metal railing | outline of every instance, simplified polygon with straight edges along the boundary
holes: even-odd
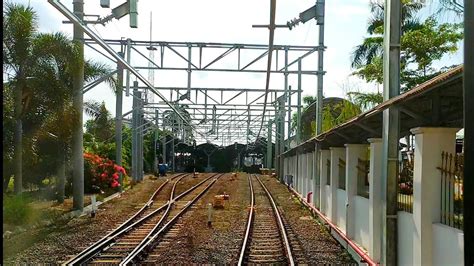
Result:
[[[413,152],[403,152],[402,155],[402,159],[400,162],[400,170],[398,182],[398,192],[397,199],[398,197],[397,204],[398,210],[404,211],[412,213],[413,211],[413,176],[414,156]]]
[[[437,168],[441,171],[441,198],[440,202],[441,214],[440,212],[441,223],[463,230],[463,200],[464,160],[464,153],[454,154],[443,151],[441,155],[442,161],[442,166]]]

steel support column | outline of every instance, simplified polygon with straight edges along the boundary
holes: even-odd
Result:
[[[272,152],[272,129],[271,131],[272,124],[272,120],[269,120],[268,122],[267,139],[267,143],[266,162],[266,168],[271,169],[272,167],[272,158],[273,160]]]
[[[323,79],[324,71],[323,67],[324,59],[323,61],[324,49],[325,9],[325,0],[318,0],[316,3],[316,12],[317,16],[316,23],[319,27],[318,46],[319,44],[320,49],[318,49],[318,63],[317,86],[316,113],[316,131],[315,129],[316,136],[322,133],[322,123],[323,101]],[[314,170],[313,174],[314,180],[313,185],[314,189],[313,194],[313,202],[316,208],[320,208],[320,172],[319,155],[320,157],[320,146],[318,142],[315,142],[314,165]]]
[[[382,183],[383,215],[382,254],[381,264],[386,265],[397,265],[397,191],[398,163],[399,129],[400,118],[398,109],[395,105],[383,111],[383,125],[382,144],[383,148],[382,159],[382,170],[381,179]],[[400,94],[400,49],[401,27],[401,2],[398,0],[385,0],[384,42],[383,77],[383,90],[384,102]]]
[[[163,164],[167,164],[166,144],[166,136],[167,136],[165,132],[166,116],[164,112],[163,111],[162,117],[163,115],[163,123],[162,127],[163,131],[162,142],[162,162]]]
[[[302,106],[301,99],[302,80],[301,71],[302,65],[300,59],[298,62],[298,84],[297,103],[297,122],[296,135],[296,139],[297,145],[299,145],[301,141],[301,104]]]
[[[139,111],[138,122],[139,120],[138,128],[141,130],[138,130],[138,181],[142,181],[143,179],[143,162],[144,164],[143,155],[143,131],[142,127],[143,127],[145,120],[144,122],[143,101],[143,95],[147,93],[145,91],[139,93]],[[138,87],[138,82],[134,80],[134,88]]]
[[[474,162],[474,122],[472,118],[474,111],[474,82],[474,49],[471,47],[474,42],[474,1],[470,0],[464,0],[464,73],[463,77],[464,83],[464,96],[464,162]],[[472,226],[474,223],[474,213],[473,209],[467,206],[474,206],[474,163],[464,163],[464,181],[463,185],[464,191],[463,207],[464,215],[464,265],[474,265],[474,236],[474,229]]]
[[[83,146],[83,93],[84,71],[84,64],[82,61],[73,73],[73,89],[74,93],[73,98],[73,108],[76,113],[76,126],[73,131],[72,138],[73,185],[73,209],[82,211],[84,204],[84,169]],[[84,58],[84,32],[81,27],[75,24],[73,28],[73,40],[78,43],[77,49],[79,58]],[[83,0],[73,0],[73,12],[78,19],[82,21],[84,16],[84,4]]]
[[[158,162],[157,153],[158,135],[159,116],[159,111],[157,108],[155,111],[155,126],[156,124],[154,135],[154,152],[153,169],[154,173],[157,173],[158,171]]]
[[[132,155],[131,153],[132,159],[132,177],[134,181],[138,181],[138,173],[139,169],[138,164],[139,160],[138,149],[138,137],[139,115],[139,100],[141,96],[139,91],[137,89],[133,89],[133,102],[132,125]]]
[[[115,134],[116,154],[115,163],[120,166],[122,166],[122,117],[123,91],[122,87],[123,81],[123,68],[121,63],[117,61],[117,68],[118,72],[117,76],[116,97],[116,105],[115,128]],[[121,193],[123,189],[123,174],[119,172],[119,181],[120,185],[119,190]],[[122,52],[118,53],[123,56]]]

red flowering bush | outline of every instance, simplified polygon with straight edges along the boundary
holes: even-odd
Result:
[[[103,158],[98,155],[90,153],[84,153],[85,165],[85,186],[86,190],[91,190],[88,192],[96,192],[97,189],[103,190],[114,189],[120,186],[119,179],[119,173],[122,173],[124,177],[127,175],[125,170],[122,166],[117,165],[111,160],[107,158]]]

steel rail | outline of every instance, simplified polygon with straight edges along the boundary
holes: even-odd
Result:
[[[181,178],[174,183],[171,191],[169,200],[167,206],[167,207],[163,214],[160,218],[159,220],[150,231],[136,247],[126,256],[124,260],[125,260],[131,255],[129,254],[134,254],[138,249],[139,251],[141,247],[146,244],[148,240],[155,232],[161,225],[168,215],[175,200],[174,196],[176,187]],[[207,179],[204,180],[207,180],[213,177],[214,176],[212,176]]]
[[[151,237],[143,244],[139,246],[126,257],[119,265],[135,264],[134,260],[138,258],[139,255],[151,249],[156,245],[155,240],[162,234],[169,229],[176,219],[178,218],[211,187],[220,177],[225,174],[221,174],[213,180],[194,198],[190,201],[172,218],[157,232]],[[206,181],[213,177],[219,174],[216,174],[203,181]],[[170,205],[178,200],[176,197]]]
[[[178,177],[184,176],[187,174],[177,174],[172,177],[161,184],[155,191],[147,202],[143,206],[143,207],[128,219],[112,231],[102,238],[82,251],[74,257],[63,263],[62,265],[74,265],[84,263],[97,253],[97,250],[100,249],[109,243],[111,239],[115,238],[117,233],[119,233],[128,227],[134,219],[144,212],[148,208],[152,205],[156,196],[164,187],[169,181]]]
[[[285,227],[282,220],[281,215],[271,194],[269,191],[257,175],[254,175],[264,190],[265,190],[266,194],[270,201],[274,212],[278,222],[279,230],[280,228],[281,237],[284,243],[286,255],[288,260],[288,264],[293,266],[295,264],[291,250],[291,248],[286,231]]]
[[[247,249],[250,232],[252,226],[253,220],[255,203],[253,187],[251,179],[251,175],[248,175],[248,178],[251,195],[251,201],[250,208],[246,230],[243,241],[239,258],[238,265],[243,265],[244,258],[246,249]]]
[[[106,239],[105,239],[104,243],[101,243],[100,247],[96,247],[94,251],[97,252],[91,255],[86,260],[72,264],[66,264],[69,265],[77,265],[77,264],[81,265],[85,263],[93,257],[98,252],[100,252],[101,248],[111,243],[118,237],[126,233],[137,226],[138,225],[142,223],[155,214],[161,211],[165,208],[166,208],[170,205],[170,201],[167,202],[167,203],[161,206],[157,209],[145,216],[141,218],[140,219],[114,235],[110,236]],[[213,175],[203,180],[194,186],[190,188],[176,197],[175,200],[179,199],[179,198],[183,197],[193,190],[197,188],[205,182],[207,181],[216,175],[216,174]],[[185,174],[184,176],[180,176],[180,179],[187,175]]]

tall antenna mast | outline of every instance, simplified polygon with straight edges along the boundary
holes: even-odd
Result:
[[[150,42],[148,48],[147,46],[147,50],[149,50],[149,58],[150,60],[148,64],[149,69],[148,72],[148,79],[150,83],[154,86],[154,72],[153,68],[154,66],[152,62],[154,62],[154,51],[158,49],[152,45],[152,22],[153,20],[152,11],[150,11]],[[147,101],[149,102],[153,102],[154,98],[154,94],[147,90],[146,93]]]

